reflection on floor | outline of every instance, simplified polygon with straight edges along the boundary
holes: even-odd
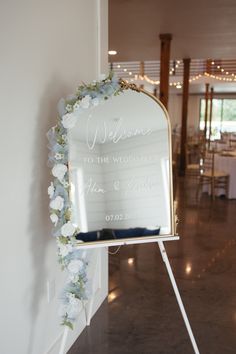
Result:
[[[182,239],[165,244],[181,295],[201,354],[236,354],[236,201],[217,198],[213,203],[207,195],[203,195],[200,201],[196,202],[194,183],[181,179],[177,192],[177,198],[179,202],[179,233]],[[152,244],[122,247],[119,253],[110,257],[110,292],[108,301],[103,304],[91,322],[91,326],[86,328],[68,354],[189,354],[193,352],[174,294],[159,252],[158,245]]]

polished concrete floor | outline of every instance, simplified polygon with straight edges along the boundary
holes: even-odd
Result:
[[[197,201],[195,191],[195,181],[180,179],[176,195],[179,205],[179,229],[180,241],[172,241],[165,244],[175,277],[201,354],[236,354],[236,200],[229,201],[223,198],[217,198],[213,203],[207,195],[202,195],[201,199]],[[104,302],[92,320],[90,327],[86,328],[71,349],[68,354],[191,354],[193,350],[174,295],[167,273],[156,244],[139,245],[122,247],[118,253],[110,256],[110,292],[108,300]]]

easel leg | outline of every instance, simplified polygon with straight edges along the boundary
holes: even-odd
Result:
[[[183,303],[177,286],[171,267],[169,261],[163,242],[164,241],[158,241],[158,246],[159,246],[162,257],[163,260],[166,266],[175,294],[179,307],[185,323],[191,342],[194,350],[195,354],[200,354],[189,322]]]

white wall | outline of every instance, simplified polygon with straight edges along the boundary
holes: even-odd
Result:
[[[188,132],[196,131],[198,130],[199,122],[200,99],[202,97],[199,95],[191,95],[189,96],[188,107],[188,120],[187,122]],[[176,127],[176,126],[180,127],[181,126],[182,118],[182,97],[181,95],[171,94],[169,97],[168,110],[171,122],[172,129]]]
[[[0,3],[0,25],[1,63],[0,67],[1,127],[0,153],[1,159],[1,182],[0,186],[1,204],[1,283],[0,350],[1,354],[42,354],[55,352],[53,344],[60,336],[62,332],[57,313],[58,303],[56,296],[48,305],[46,297],[46,280],[55,281],[56,293],[60,292],[64,280],[57,261],[55,240],[50,237],[51,225],[49,221],[47,187],[51,179],[49,171],[46,165],[48,151],[45,133],[56,122],[56,104],[59,98],[75,91],[76,86],[82,81],[88,82],[96,78],[98,73],[97,62],[98,43],[97,22],[97,2],[93,0],[71,0],[67,1],[49,0],[7,0]],[[99,46],[107,51],[107,0],[102,0],[102,32],[104,36]],[[103,256],[103,288],[95,302],[96,309],[106,295],[107,287],[107,260],[105,250]],[[80,324],[67,340],[69,347],[85,324],[84,313],[82,315]],[[102,58],[100,67],[106,68]]]

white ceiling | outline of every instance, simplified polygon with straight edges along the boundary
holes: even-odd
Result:
[[[236,0],[146,0],[109,0],[109,49],[114,49],[118,51],[115,61],[156,60],[160,58],[160,46],[159,33],[171,33],[173,36],[171,47],[171,58],[176,59],[185,57],[206,59],[207,58],[236,58]]]

